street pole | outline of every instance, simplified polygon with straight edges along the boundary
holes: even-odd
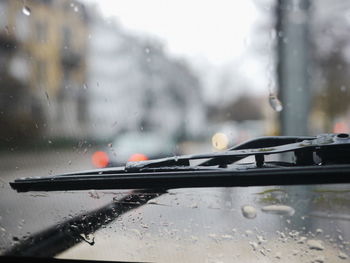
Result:
[[[276,9],[277,15],[276,27],[277,35],[277,78],[279,89],[279,95],[283,105],[283,109],[280,116],[281,130],[281,135],[308,135],[309,131],[310,95],[310,70],[309,37],[309,20],[310,0],[278,0]]]

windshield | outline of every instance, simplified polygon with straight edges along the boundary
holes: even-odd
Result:
[[[64,173],[123,166],[127,163],[171,157],[176,161],[180,155],[222,152],[248,140],[263,136],[313,136],[326,133],[350,133],[350,40],[347,35],[350,28],[350,2],[339,0],[243,0],[239,1],[161,0],[138,1],[134,0],[0,0],[0,255],[45,229],[64,226],[65,222],[118,202],[135,193],[130,190],[95,190],[16,193],[8,184],[18,178],[53,176]],[[52,257],[79,259],[155,261],[179,261],[232,262],[276,261],[291,262],[344,262],[349,260],[350,184],[338,185],[312,185],[261,187],[179,188],[159,194],[160,189],[147,191],[158,196],[136,201],[146,205],[126,211],[95,229],[93,236],[81,233],[75,243],[51,253]],[[305,164],[306,156],[299,156],[298,162]],[[274,161],[281,163],[287,154]],[[120,248],[115,254],[111,244]],[[241,162],[252,162],[249,157]],[[332,152],[333,160],[339,156]]]

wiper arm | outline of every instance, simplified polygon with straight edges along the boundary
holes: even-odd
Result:
[[[341,183],[350,182],[350,140],[347,134],[328,134],[315,137],[267,137],[247,142],[228,151],[203,154],[178,156],[142,162],[128,163],[125,167],[102,169],[68,174],[46,177],[17,179],[10,186],[20,192],[29,191],[81,190],[94,189],[133,189],[158,188],[163,189],[193,187],[218,187],[241,186],[281,185],[304,184]],[[296,160],[292,163],[281,163],[265,162],[265,155],[284,153],[289,152],[294,154]],[[226,166],[248,156],[255,156],[255,164],[241,165],[236,164],[232,167]],[[191,166],[189,161],[199,159],[211,159],[196,166]],[[264,147],[248,149],[248,147],[257,143]],[[210,162],[220,167],[209,167]],[[314,161],[314,155],[318,156],[319,162]],[[287,145],[282,143],[288,141]]]
[[[139,162],[131,162],[127,163],[125,169],[128,171],[141,171],[152,170],[152,168],[156,168],[163,167],[163,168],[176,167],[180,169],[185,167],[195,169],[205,168],[203,166],[213,166],[217,165],[222,168],[226,167],[226,166],[249,156],[262,156],[268,154],[273,154],[291,151],[312,146],[314,147],[318,144],[314,141],[317,137],[303,137],[275,136],[263,137],[251,140],[233,147],[226,151],[206,153],[201,154],[177,156],[154,160]],[[194,167],[190,167],[190,160],[209,159],[211,160],[202,163]],[[305,142],[302,144],[299,142]]]

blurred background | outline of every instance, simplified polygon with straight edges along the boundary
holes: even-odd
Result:
[[[8,183],[20,177],[44,176],[108,166],[121,165],[128,161],[137,161],[168,156],[224,150],[243,141],[260,136],[283,135],[315,135],[323,133],[350,132],[350,2],[341,0],[219,0],[213,1],[189,0],[138,0],[0,0],[0,253],[23,238],[60,222],[108,204],[121,191],[40,192],[16,193]],[[163,220],[175,221],[179,229],[194,229],[193,234],[211,233],[203,219],[219,231],[244,231],[236,237],[247,236],[248,230],[257,227],[270,233],[296,226],[301,227],[306,232],[321,228],[349,250],[349,186],[343,185],[335,189],[323,188],[311,193],[308,187],[300,186],[283,189],[247,188],[199,189],[183,192],[184,207],[178,205],[177,198],[181,191],[168,197],[170,205],[134,211],[154,223],[156,234]],[[281,216],[264,222],[260,212],[258,220],[245,220],[240,211],[240,205],[256,203],[259,198],[271,203],[291,204],[299,215],[292,221]],[[202,224],[206,230],[198,230],[187,223]],[[209,205],[211,210],[192,209],[198,207],[198,201],[199,207]],[[125,229],[113,233],[119,238]],[[138,219],[130,222],[139,228]],[[130,225],[129,217],[122,220]],[[97,244],[105,244],[97,237]],[[178,211],[177,207],[190,209]]]
[[[161,0],[141,1],[109,1],[35,0],[19,1],[0,0],[0,163],[12,169],[20,169],[27,162],[49,163],[50,152],[56,152],[49,167],[59,163],[58,167],[68,168],[79,155],[85,162],[83,167],[101,166],[123,163],[135,153],[144,154],[140,158],[154,158],[163,156],[225,149],[250,138],[265,135],[313,135],[332,132],[349,132],[350,113],[349,109],[350,89],[349,59],[350,55],[348,32],[350,25],[350,3],[343,1],[279,0],[223,1],[177,1],[166,4]],[[160,138],[163,143],[146,153],[139,149],[148,137],[149,145],[159,144]],[[99,157],[93,155],[101,150]],[[33,157],[43,152],[43,156]]]

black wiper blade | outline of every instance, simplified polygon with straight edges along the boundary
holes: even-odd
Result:
[[[10,184],[12,188],[19,192],[36,191],[53,191],[84,190],[97,189],[95,190],[130,189],[150,189],[154,188],[161,189],[187,188],[196,187],[223,187],[246,186],[292,185],[311,184],[325,184],[350,183],[350,165],[330,165],[328,166],[312,166],[254,169],[237,170],[219,169],[208,171],[185,171],[163,172],[152,172],[120,174],[114,174],[94,176],[76,175],[64,177],[57,176],[53,177],[32,178],[16,180]]]
[[[92,189],[141,189],[157,187],[161,189],[195,187],[213,187],[278,185],[336,183],[343,183],[350,182],[350,140],[348,134],[325,134],[309,140],[304,140],[305,137],[289,137],[288,141],[294,143],[282,144],[282,139],[278,141],[277,147],[270,141],[267,147],[248,149],[243,148],[222,152],[194,155],[186,155],[143,162],[130,163],[125,167],[113,168],[46,177],[17,179],[10,186],[20,192],[27,191],[83,190]],[[276,154],[286,152],[292,152],[295,156],[295,162],[284,165],[272,165],[264,160],[265,155]],[[237,165],[233,167],[223,168],[234,160],[241,159],[249,156],[255,156],[255,165]],[[219,163],[219,167],[209,168],[206,163],[195,166],[190,166],[190,161],[198,159],[209,159]],[[314,155],[318,156],[320,162],[315,162]]]

